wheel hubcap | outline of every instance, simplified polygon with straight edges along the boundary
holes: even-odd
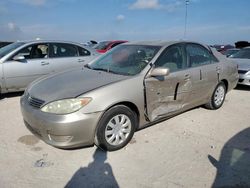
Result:
[[[214,97],[214,101],[217,106],[221,105],[224,99],[225,95],[225,90],[223,86],[220,86],[216,89]]]
[[[112,145],[119,145],[126,141],[131,131],[131,122],[128,116],[127,116],[123,114],[119,114],[119,115],[114,116],[108,123],[105,130],[105,138],[108,143]]]

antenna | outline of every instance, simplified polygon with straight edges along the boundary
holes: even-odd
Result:
[[[188,10],[188,6],[190,2],[189,0],[185,0],[186,11],[185,14],[185,22],[184,35],[184,39],[186,39],[187,28],[187,24]]]

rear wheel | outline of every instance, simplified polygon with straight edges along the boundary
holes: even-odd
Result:
[[[222,82],[220,82],[216,87],[210,100],[209,103],[208,103],[204,106],[209,109],[215,110],[220,108],[223,104],[225,99],[226,93],[226,88],[224,83]]]
[[[129,108],[123,105],[119,105],[114,107],[113,107],[104,113],[98,124],[98,125],[95,137],[95,144],[99,147],[105,150],[112,151],[114,151],[120,149],[126,145],[131,139],[135,131],[135,129],[137,125],[137,117],[135,113]]]

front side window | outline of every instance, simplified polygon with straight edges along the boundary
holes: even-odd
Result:
[[[166,50],[165,49],[155,63],[155,67],[162,67],[169,68],[171,72],[173,72],[184,69],[187,67],[186,62],[184,58],[182,47],[179,45],[169,46]]]
[[[14,55],[17,56],[24,56],[26,60],[27,59],[34,59],[47,58],[48,56],[48,44],[34,44],[36,45],[31,45],[22,49],[16,54]]]
[[[189,60],[190,67],[195,67],[203,65],[210,64],[212,59],[213,59],[208,50],[200,45],[196,44],[187,44],[186,46],[186,50]]]
[[[112,73],[124,75],[135,75],[141,72],[148,64],[156,54],[159,51],[160,47],[158,46],[136,45],[120,45],[122,46],[118,46],[106,54],[96,61],[88,65],[87,67],[94,70],[100,70]]]
[[[54,57],[58,58],[63,57],[74,57],[78,56],[78,52],[76,46],[70,44],[58,43],[53,43],[52,45],[51,43],[50,56],[51,57],[55,58]]]

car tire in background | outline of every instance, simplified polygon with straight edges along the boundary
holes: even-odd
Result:
[[[118,150],[127,145],[133,136],[137,126],[138,122],[136,113],[126,106],[122,105],[118,105],[111,108],[104,113],[99,122],[97,128],[95,138],[95,144],[103,150],[112,151]]]
[[[205,103],[205,108],[213,110],[219,109],[223,104],[226,96],[226,87],[224,83],[223,82],[219,82],[216,87],[210,100],[206,105]]]

